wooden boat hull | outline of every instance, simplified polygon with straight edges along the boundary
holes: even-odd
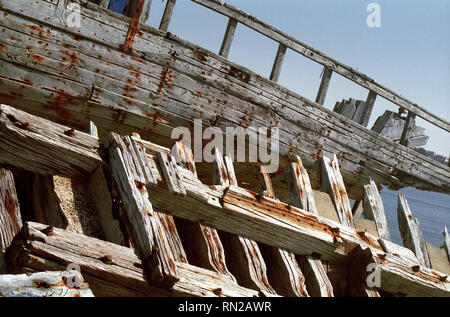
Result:
[[[66,28],[63,17],[69,13],[52,1],[0,0],[0,101],[27,111],[86,131],[90,121],[95,121],[101,135],[104,131],[115,131],[123,133],[138,132],[144,137],[164,145],[171,145],[175,141],[170,138],[173,127],[187,127],[192,130],[194,119],[203,119],[203,126],[232,127],[280,127],[280,169],[275,181],[282,184],[283,169],[294,155],[299,155],[309,172],[313,188],[318,188],[322,182],[318,160],[322,154],[329,155],[336,153],[341,163],[342,173],[350,198],[361,200],[364,186],[372,178],[375,182],[395,189],[412,186],[422,189],[450,193],[450,168],[395,143],[360,125],[221,57],[167,33],[142,25],[135,36],[131,52],[123,49],[131,19],[88,5],[82,8],[82,23],[80,28]],[[248,164],[236,164],[236,172],[242,182],[252,184],[255,173],[249,173]],[[197,170],[202,177],[202,163]]]

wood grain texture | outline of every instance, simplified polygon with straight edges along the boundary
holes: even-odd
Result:
[[[379,237],[387,240],[391,240],[389,230],[382,200],[375,182],[371,181],[369,185],[365,185],[364,206],[363,211],[364,219],[375,221]]]

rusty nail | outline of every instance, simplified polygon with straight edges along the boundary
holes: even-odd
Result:
[[[218,296],[221,296],[222,294],[222,289],[221,288],[217,288],[213,290],[213,293]]]
[[[52,236],[54,233],[54,228],[53,226],[49,226],[42,231],[42,232],[48,236]]]
[[[420,270],[420,265],[414,265],[413,267],[412,265],[412,270],[415,272],[419,272]]]
[[[69,136],[72,137],[75,135],[75,131],[72,127],[70,130],[64,131],[64,134]]]
[[[112,258],[112,256],[110,255],[106,255],[101,258],[100,259],[103,263],[107,264],[111,264],[113,263]]]

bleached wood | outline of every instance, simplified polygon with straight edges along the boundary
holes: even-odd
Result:
[[[237,21],[233,18],[229,18],[227,26],[221,46],[219,53],[219,55],[224,57],[227,58],[229,53],[234,36],[237,25]]]
[[[319,87],[315,101],[317,103],[320,105],[324,104],[329,85],[333,72],[331,69],[325,66],[323,70],[321,82]]]
[[[443,248],[446,250],[448,259],[450,263],[450,236],[448,232],[447,228],[445,225],[443,234],[444,236],[444,241]]]
[[[431,113],[427,110],[410,101],[389,89],[374,81],[374,80],[352,68],[332,58],[304,43],[244,12],[220,0],[191,0],[228,17],[236,19],[240,23],[247,26],[279,43],[286,45],[287,47],[328,68],[337,73],[374,92],[397,105],[414,112],[424,119],[437,126],[447,131],[450,131],[450,124],[445,120]]]
[[[281,71],[282,66],[286,52],[287,47],[283,44],[279,44],[279,45],[274,62],[271,73],[269,78],[274,81],[278,82]]]
[[[397,212],[399,228],[402,238],[404,246],[413,251],[417,258],[420,264],[429,268],[431,267],[426,246],[422,234],[419,224],[417,219],[413,217],[408,203],[406,199],[400,191],[398,194],[398,207]]]
[[[90,121],[89,126],[90,135],[91,135],[98,138],[98,131],[97,127],[94,122]]]
[[[377,95],[374,91],[370,90],[367,97],[363,114],[361,116],[357,122],[366,127],[367,127],[372,113]]]
[[[14,181],[14,177],[11,171],[0,166],[0,272],[4,273],[5,267],[3,256],[4,251],[10,246],[15,236],[20,230],[22,226],[22,220],[18,198]]]
[[[130,152],[133,147],[132,144],[125,145],[129,138],[124,138],[114,133],[110,133],[105,144],[109,151],[112,172],[114,179],[118,186],[121,197],[126,209],[127,220],[131,227],[131,232],[133,241],[146,265],[150,277],[150,281],[156,285],[163,287],[171,287],[179,278],[175,263],[175,258],[174,251],[171,246],[172,239],[168,232],[172,228],[164,228],[159,218],[154,212],[152,205],[148,199],[148,193],[146,188],[147,178],[143,172],[139,168],[140,163],[135,161],[135,157]]]
[[[280,146],[282,157],[299,148],[306,167],[312,167],[318,150],[315,146],[318,135],[322,135],[328,127],[333,126],[329,136],[319,140],[326,152],[344,152],[343,175],[352,198],[362,199],[362,186],[354,183],[355,173],[360,175],[362,184],[372,177],[377,183],[397,186],[416,186],[445,192],[446,172],[439,164],[414,152],[402,149],[358,125],[338,118],[325,109],[320,109],[313,103],[290,91],[268,81],[245,69],[220,58],[172,35],[164,37],[153,29],[143,26],[134,46],[135,51],[142,54],[141,59],[126,59],[116,48],[122,44],[130,22],[111,12],[102,12],[101,17],[89,4],[81,9],[84,22],[79,31],[83,46],[69,34],[59,31],[65,28],[55,19],[49,19],[55,9],[47,2],[22,4],[22,0],[4,4],[8,12],[27,9],[24,13],[32,19],[43,23],[44,34],[49,30],[53,36],[46,39],[49,46],[45,48],[38,44],[40,31],[21,27],[25,24],[40,26],[27,20],[17,21],[17,16],[11,14],[1,22],[8,27],[7,32],[16,32],[15,38],[27,37],[26,44],[19,48],[18,42],[5,35],[7,48],[0,53],[7,63],[0,66],[4,75],[15,77],[16,89],[8,88],[13,82],[1,86],[4,100],[19,107],[37,111],[75,123],[84,121],[88,118],[102,123],[102,129],[116,130],[135,129],[159,134],[164,131],[170,135],[170,129],[166,126],[173,118],[185,120],[199,113],[186,114],[185,102],[191,104],[195,91],[200,91],[204,97],[195,101],[207,108],[209,96],[219,93],[226,87],[233,92],[227,96],[227,105],[217,105],[225,112],[225,118],[238,123],[239,113],[252,106],[252,120],[261,120],[261,113],[267,114],[267,108],[275,110],[282,106],[281,117],[276,110],[272,114],[274,122],[279,122],[282,134],[302,135],[302,144],[292,143],[292,135],[286,135]],[[160,69],[166,67],[166,63],[175,48],[181,57],[174,66],[172,80],[178,84],[173,87],[162,89],[169,99],[155,102],[165,108],[168,103],[175,108],[169,112],[157,110],[148,99],[149,94],[159,95],[154,87],[158,87]],[[143,78],[130,98],[117,93],[128,85],[130,67]],[[48,101],[60,96],[60,89],[69,92],[63,96],[75,97],[56,112],[47,108]],[[74,72],[66,72],[71,79],[59,78],[52,69],[61,63],[72,67]],[[36,63],[26,49],[29,42],[38,56],[49,56],[41,63]],[[150,129],[147,114],[149,109],[150,115],[160,112],[163,120],[154,120],[158,123]],[[60,52],[76,53],[79,58],[76,63],[68,63],[66,54]],[[249,82],[244,82],[228,74],[248,74]],[[312,185],[317,188],[321,176],[311,172]],[[23,62],[33,66],[38,72],[19,67]],[[21,78],[41,84],[32,86],[22,84]],[[109,34],[102,39],[106,46],[98,45],[98,34]],[[125,101],[135,103],[136,107],[118,107]],[[417,156],[426,163],[417,168],[411,168],[417,162]],[[10,96],[10,91],[20,91],[23,96]],[[396,170],[406,173],[398,180]],[[199,61],[198,52],[208,57]],[[175,109],[180,110],[179,117],[175,117]],[[154,74],[152,81],[146,76]],[[210,87],[205,90],[197,86]],[[83,99],[93,95],[91,100]],[[183,126],[190,126],[186,120]],[[70,105],[77,100],[76,106]],[[171,48],[174,40],[177,44]],[[307,127],[301,122],[308,122]],[[184,94],[186,88],[190,93]],[[228,113],[237,111],[235,115]],[[209,76],[201,75],[206,72]],[[181,98],[183,103],[177,101]]]
[[[387,221],[382,200],[380,195],[376,184],[371,179],[370,184],[366,185],[365,186],[364,205],[363,214],[365,219],[371,220],[375,222],[377,228],[378,234],[380,238],[391,241]]]
[[[174,157],[158,151],[158,158],[161,170],[163,171],[164,179],[170,191],[179,195],[186,195],[186,192],[176,167],[176,162]]]
[[[29,114],[5,105],[0,105],[0,154],[0,162],[45,175],[58,175],[70,177],[79,177],[93,172],[102,161],[98,153],[98,139],[89,135]]]
[[[402,133],[399,143],[402,145],[409,147],[410,145],[410,137],[411,137],[414,130],[416,114],[410,111],[409,110],[407,117]]]
[[[312,213],[319,216],[315,202],[308,174],[306,170],[303,165],[301,158],[297,156],[296,161],[291,163],[286,171],[286,181],[289,187],[290,195],[290,204],[296,207],[303,209]]]
[[[258,176],[259,178],[260,189],[260,193],[264,196],[270,198],[275,199],[275,194],[273,186],[270,175],[266,170],[264,166],[260,166],[260,172]]]
[[[227,168],[225,164],[224,159],[220,150],[216,147],[214,150],[213,174],[213,184],[228,187],[230,184]]]
[[[322,178],[322,189],[327,192],[328,192],[333,201],[340,220],[342,224],[354,227],[353,216],[349,200],[342,177],[340,170],[338,161],[336,155],[334,155],[332,160],[322,154],[321,160]]]
[[[301,258],[301,266],[304,273],[307,279],[308,293],[313,297],[334,297],[333,287],[326,273],[324,266],[320,260],[311,256],[305,256]]]
[[[221,296],[225,297],[234,296],[240,296],[249,297],[258,296],[258,292],[239,286],[228,277],[218,273],[200,268],[184,263],[177,263],[177,269],[180,275],[180,280],[175,283],[171,291],[157,288],[147,282],[142,268],[143,262],[138,257],[133,249],[128,248],[82,235],[55,228],[54,235],[47,235],[43,232],[48,226],[29,222],[24,225],[22,238],[8,254],[9,263],[13,263],[11,270],[19,272],[27,270],[64,270],[69,262],[79,263],[84,280],[91,285],[92,290],[96,296],[207,296],[212,297]],[[21,247],[26,243],[26,247]]]
[[[67,285],[65,280],[78,273],[70,273],[65,271],[63,272],[42,272],[30,274],[10,275],[0,275],[0,293],[4,297],[95,297],[87,284],[83,283],[78,287],[74,288]]]
[[[197,176],[197,172],[194,158],[191,149],[186,146],[180,142],[176,142],[174,146],[173,146],[171,150],[171,154],[175,159],[177,163],[192,172],[194,176]]]
[[[166,6],[160,23],[159,29],[162,31],[166,32],[168,29],[176,1],[177,0],[167,0]]]

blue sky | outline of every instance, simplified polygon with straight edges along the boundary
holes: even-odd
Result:
[[[227,2],[251,14],[371,77],[396,92],[447,120],[450,120],[450,0],[380,0],[376,1],[348,0],[227,0]],[[177,0],[169,31],[183,38],[218,53],[227,22],[227,18],[187,0]],[[237,29],[229,57],[232,61],[245,66],[264,76],[269,76],[278,45],[273,41],[239,24]],[[314,101],[320,81],[321,66],[293,52],[288,50],[280,77],[280,84]],[[326,108],[332,108],[336,101],[349,97],[365,100],[368,91],[337,74],[333,74],[325,104]],[[430,138],[426,148],[446,156],[450,154],[449,137],[448,133],[420,119],[416,123],[426,128],[426,133]],[[365,9],[370,2],[377,2],[381,7],[381,28],[368,28],[365,20],[369,14]],[[154,0],[148,24],[152,26],[158,27],[166,1]],[[398,107],[378,96],[369,127],[371,127],[375,119],[387,109],[397,111]]]

